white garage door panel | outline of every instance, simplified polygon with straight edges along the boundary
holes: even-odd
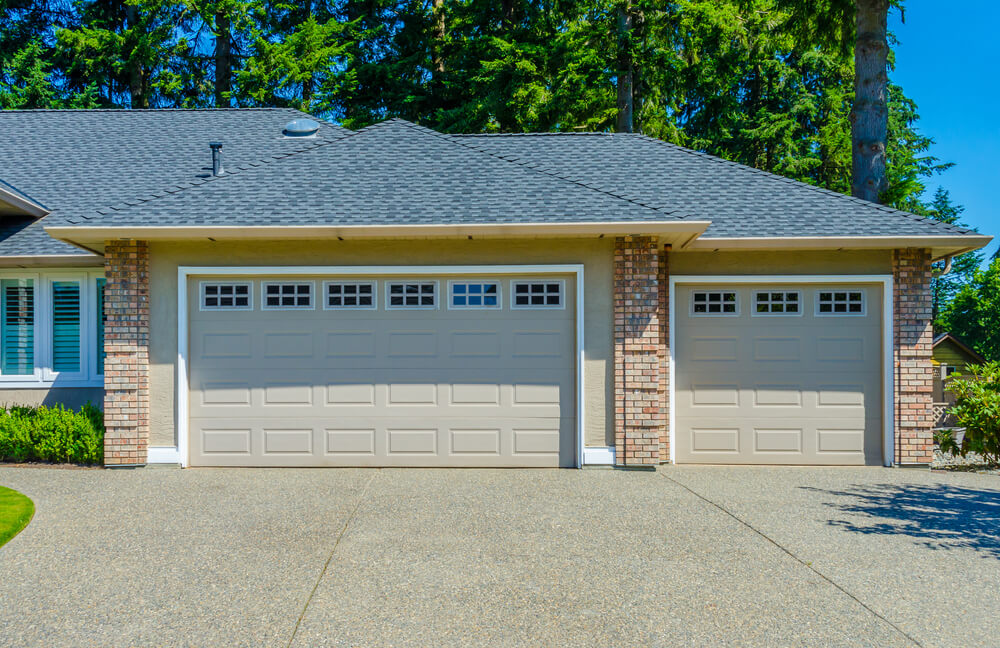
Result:
[[[192,465],[383,466],[570,466],[575,464],[575,306],[572,293],[565,295],[565,309],[511,310],[508,302],[509,278],[492,278],[502,286],[503,310],[448,310],[446,277],[420,280],[438,282],[440,307],[435,310],[385,310],[383,277],[378,280],[379,309],[361,311],[317,309],[280,311],[253,310],[200,311],[199,279],[190,279],[190,458]],[[310,278],[318,292],[329,277]],[[272,278],[252,277],[256,297],[261,282]]]
[[[864,316],[817,316],[814,309],[817,292],[830,289],[821,285],[783,285],[778,289],[800,291],[801,316],[752,316],[754,291],[764,286],[678,285],[676,292],[675,376],[678,384],[675,391],[676,461],[684,463],[881,464],[882,455],[881,290],[876,285],[852,286],[865,292],[867,311]],[[727,290],[737,292],[741,311],[737,316],[698,317],[690,314],[691,293],[696,290]]]

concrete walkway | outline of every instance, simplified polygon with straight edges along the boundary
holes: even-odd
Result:
[[[98,471],[0,467],[0,483],[28,494],[38,507],[33,523],[0,551],[0,646],[224,645],[229,646],[572,645],[577,646],[996,646],[1000,630],[1000,480],[995,476],[881,469],[669,467],[655,473],[602,470],[172,470]]]

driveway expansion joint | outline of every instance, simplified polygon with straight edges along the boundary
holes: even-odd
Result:
[[[668,476],[665,471],[658,471],[664,478],[680,487],[730,517],[780,550],[802,566],[808,569],[855,602],[871,614],[892,628],[915,646],[923,648],[923,644],[896,624],[878,612],[842,586],[814,567],[810,561],[805,561],[790,550],[751,524],[723,506],[697,492],[683,483]]]
[[[290,648],[294,642],[295,638],[309,606],[332,561],[338,547],[349,525],[356,515],[361,505],[364,501],[369,487],[377,473],[382,471],[378,469],[374,469],[358,496],[357,501],[351,512],[346,519],[339,532],[329,555],[320,572],[298,617],[287,645]]]

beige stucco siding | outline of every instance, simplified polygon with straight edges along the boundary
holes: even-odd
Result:
[[[59,404],[71,409],[78,409],[88,402],[102,408],[104,391],[102,387],[61,387],[59,388],[0,389],[0,406],[14,405],[35,406],[40,405],[53,406]]]
[[[793,251],[789,252],[773,251],[677,251],[670,254],[670,275],[798,275],[821,274],[892,274],[892,258],[890,250],[846,250],[842,251]]]
[[[175,444],[176,412],[175,394],[177,343],[177,267],[182,266],[330,266],[583,264],[585,269],[585,356],[584,371],[585,443],[589,446],[613,445],[612,350],[612,281],[613,239],[567,239],[563,240],[365,241],[267,242],[204,242],[152,243],[150,249],[150,338],[151,446],[171,446]]]

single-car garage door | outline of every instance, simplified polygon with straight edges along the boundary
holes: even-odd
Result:
[[[564,276],[349,276],[259,276],[243,278],[202,276],[189,278],[189,461],[194,466],[575,466],[575,298],[572,281]]]
[[[736,285],[678,284],[675,291],[675,445],[677,463],[878,465],[882,463],[882,288],[876,284],[838,285],[830,284]]]

